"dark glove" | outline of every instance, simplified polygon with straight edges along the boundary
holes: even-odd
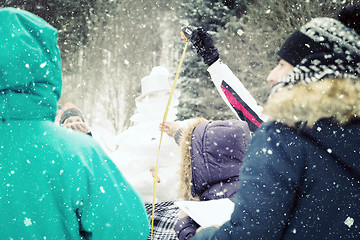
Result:
[[[214,45],[212,37],[206,32],[206,30],[201,27],[199,27],[199,28],[193,31],[192,32],[190,40],[195,47],[199,56],[203,58],[204,63],[208,65],[209,66],[219,59],[219,53],[215,46]]]
[[[192,239],[196,232],[197,228],[201,227],[192,219],[188,216],[185,217],[180,219],[179,218],[174,227],[174,229],[179,239],[180,240]]]

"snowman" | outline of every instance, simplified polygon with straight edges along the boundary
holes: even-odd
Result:
[[[135,113],[131,118],[133,125],[119,135],[116,140],[119,148],[112,156],[112,159],[128,181],[142,196],[145,203],[151,203],[153,200],[153,189],[156,165],[161,133],[158,126],[162,122],[168,100],[171,90],[171,86],[169,80],[169,71],[161,65],[153,68],[149,75],[141,79],[142,94],[135,99],[136,103],[136,109]],[[177,200],[179,179],[178,172],[180,160],[180,150],[175,141],[164,133],[163,136],[158,159],[158,169],[156,181],[156,192],[155,196],[156,202]],[[178,103],[179,94],[175,93],[170,106],[166,121],[175,121],[177,112],[176,107]]]

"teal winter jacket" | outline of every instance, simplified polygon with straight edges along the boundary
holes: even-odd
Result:
[[[57,126],[53,123],[62,86],[60,53],[57,44],[57,31],[42,19],[28,12],[12,8],[1,8],[0,13],[0,180],[0,239],[146,239],[148,235],[148,222],[144,208],[140,198],[99,145],[87,135]]]

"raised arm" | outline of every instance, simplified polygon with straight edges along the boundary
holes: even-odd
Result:
[[[228,106],[232,109],[239,119],[247,122],[251,131],[254,131],[261,126],[264,120],[262,117],[262,107],[258,105],[256,101],[238,78],[237,78],[226,64],[222,63],[220,59],[219,59],[208,68],[212,80],[218,91],[220,95]]]
[[[192,31],[190,39],[196,49],[199,56],[201,56],[205,64],[209,66],[208,70],[211,76],[211,78],[217,89],[220,95],[228,106],[232,109],[239,119],[247,122],[251,131],[254,131],[259,128],[264,120],[261,115],[262,113],[262,107],[258,105],[256,101],[240,81],[233,73],[226,64],[222,63],[218,51],[214,45],[212,37],[202,27]]]

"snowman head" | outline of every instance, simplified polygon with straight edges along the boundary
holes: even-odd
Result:
[[[150,74],[141,79],[141,88],[142,92],[140,96],[136,98],[136,102],[138,102],[142,101],[147,97],[150,95],[158,95],[158,94],[162,95],[166,93],[170,93],[171,89],[171,87],[169,79],[169,72],[165,67],[159,66],[155,66],[152,70]]]
[[[148,121],[153,121],[160,122],[162,121],[171,91],[171,85],[169,79],[169,72],[166,68],[161,66],[156,66],[158,67],[154,67],[149,75],[141,79],[141,83],[142,91],[141,95],[135,99],[137,108],[134,115],[130,118],[133,123]],[[179,101],[178,99],[179,93],[175,90],[168,115],[168,119],[172,121],[175,120],[177,111],[176,107]]]

